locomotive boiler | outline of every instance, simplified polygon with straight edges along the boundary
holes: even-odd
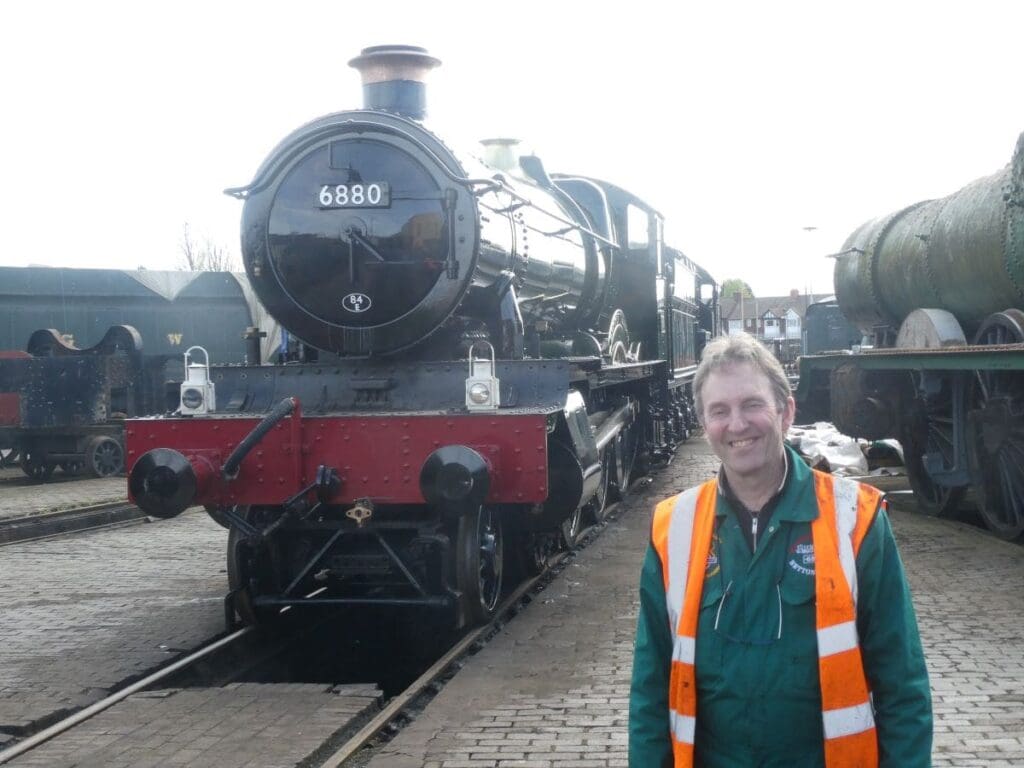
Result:
[[[350,63],[363,75],[364,108],[324,116],[297,129],[272,151],[248,186],[226,191],[243,200],[242,251],[249,282],[270,314],[302,344],[298,358],[280,366],[193,365],[173,417],[133,421],[128,428],[129,494],[145,512],[168,518],[197,503],[230,529],[227,562],[233,605],[247,623],[274,621],[284,607],[367,605],[452,610],[459,623],[483,621],[494,612],[511,566],[535,572],[555,547],[574,544],[587,519],[603,519],[609,497],[624,492],[634,474],[686,436],[695,423],[689,388],[697,357],[706,338],[715,332],[717,289],[709,274],[663,242],[661,214],[614,184],[582,176],[549,174],[536,156],[513,157],[511,141],[493,140],[491,163],[450,147],[425,124],[425,75],[440,63],[419,47],[383,46],[366,49]]]
[[[862,225],[846,240],[836,262],[834,277],[836,295],[845,316],[866,334],[878,336],[882,344],[894,344],[893,333],[915,309],[934,307],[950,313],[967,335],[972,335],[992,314],[1024,305],[1024,139],[1022,135],[1011,163],[999,172],[977,180],[945,198],[920,202]]]
[[[976,181],[946,198],[921,202],[861,226],[848,239],[836,259],[835,286],[839,305],[846,317],[874,340],[874,348],[855,355],[806,357],[802,371],[800,397],[804,418],[829,418],[845,433],[869,439],[896,437],[903,443],[908,473],[920,506],[935,514],[956,514],[965,491],[972,488],[984,521],[996,534],[1013,539],[1024,533],[1024,211],[1024,134],[1020,135],[1011,162],[1002,171]]]

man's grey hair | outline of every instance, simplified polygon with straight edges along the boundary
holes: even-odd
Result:
[[[693,391],[698,418],[703,425],[703,388],[709,374],[724,367],[740,364],[749,364],[767,377],[775,398],[777,406],[780,411],[784,410],[791,393],[791,387],[782,365],[768,349],[750,334],[744,332],[716,338],[705,347],[693,383]]]

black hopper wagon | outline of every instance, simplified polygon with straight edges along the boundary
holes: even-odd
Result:
[[[843,433],[867,439],[898,438],[903,445],[909,478],[919,506],[931,514],[956,516],[966,492],[970,489],[986,526],[999,537],[1017,540],[1024,532],[1024,137],[1020,135],[1011,161],[1003,170],[972,183],[948,197],[920,202],[861,226],[848,239],[836,259],[835,286],[839,309],[871,343],[855,351],[802,357],[798,404],[801,420],[830,419]]]
[[[556,547],[574,544],[588,519],[602,520],[610,497],[624,492],[634,477],[695,427],[690,388],[696,361],[707,338],[716,332],[717,286],[708,273],[663,242],[663,217],[644,201],[615,185],[580,175],[548,174],[536,156],[516,157],[512,141],[490,141],[481,158],[452,149],[424,124],[424,74],[439,63],[417,47],[366,48],[352,63],[363,75],[365,108],[325,116],[299,128],[274,148],[247,187],[227,191],[244,201],[241,248],[249,280],[270,314],[304,344],[300,361],[260,368],[214,364],[173,416],[128,422],[129,492],[142,510],[170,517],[197,503],[230,528],[227,563],[233,606],[246,623],[273,623],[284,607],[379,606],[426,610],[465,625],[493,615],[511,566],[536,572]]]
[[[58,466],[67,474],[115,475],[124,472],[124,422],[126,418],[167,412],[177,407],[179,394],[171,384],[173,397],[168,408],[168,382],[182,382],[184,351],[191,345],[202,344],[226,361],[243,362],[262,354],[255,344],[269,341],[253,332],[248,350],[240,341],[247,329],[262,320],[245,277],[224,273],[205,273],[1,267],[0,274],[0,351],[0,358],[0,451],[5,464],[19,464],[26,475],[40,481],[48,479]]]

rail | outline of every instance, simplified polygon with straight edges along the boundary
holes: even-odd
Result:
[[[552,570],[569,555],[564,552],[543,572],[520,585],[499,607],[491,622],[473,630],[458,642],[409,686],[394,698],[369,722],[321,764],[321,768],[338,768],[363,748],[421,694],[447,671],[459,658],[507,618],[513,607],[542,580],[550,576]]]
[[[54,737],[91,718],[131,695],[160,681],[216,651],[238,640],[254,631],[254,627],[245,627],[234,632],[132,684],[27,738],[11,747],[0,752],[0,764],[3,764],[39,746]]]

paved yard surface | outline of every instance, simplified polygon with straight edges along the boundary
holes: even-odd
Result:
[[[201,512],[188,512],[175,519],[104,531],[74,534],[41,541],[13,544],[0,548],[0,733],[13,733],[52,713],[88,704],[103,697],[112,685],[148,670],[224,631],[223,597],[227,588],[224,566],[227,532]]]
[[[360,713],[376,713],[380,694],[374,686],[265,685],[246,683],[215,689],[162,690],[137,694],[78,728],[9,763],[16,768],[283,768],[306,763],[338,728]]]
[[[707,477],[718,466],[704,442],[697,440],[681,447],[673,463],[622,508],[607,532],[576,558],[539,598],[472,659],[416,720],[367,764],[372,768],[601,768],[626,765],[627,703],[636,612],[638,577],[654,503]],[[932,680],[936,728],[934,766],[1024,766],[1024,547],[1004,543],[970,527],[897,511],[892,514],[915,599]]]
[[[106,478],[70,478],[57,471],[50,482],[40,484],[32,482],[17,468],[0,469],[0,520],[23,517],[64,510],[89,504],[95,504],[125,500],[127,496],[127,478],[119,476]]]
[[[682,447],[671,465],[634,494],[597,541],[578,555],[535,601],[470,660],[412,724],[367,762],[373,768],[512,768],[601,768],[626,764],[626,713],[639,572],[654,502],[708,476],[718,465],[701,440]],[[173,520],[4,547],[0,552],[0,743],[35,718],[100,698],[108,687],[222,631],[225,532],[201,513],[187,513]],[[936,717],[935,766],[1024,766],[1024,547],[1004,543],[969,527],[896,511],[892,516],[914,592],[932,679]],[[262,686],[243,691],[246,707],[237,712],[222,704],[236,695],[223,690],[168,692],[130,699],[69,740],[63,737],[21,764],[63,766],[120,765],[110,756],[125,751],[124,765],[303,765],[314,744],[351,715],[353,707],[374,705],[374,693],[363,691],[366,701],[340,701],[341,693],[322,686]],[[142,726],[148,711],[166,712],[159,726]],[[275,754],[267,745],[292,739],[294,749]],[[149,728],[136,738],[132,727]]]

